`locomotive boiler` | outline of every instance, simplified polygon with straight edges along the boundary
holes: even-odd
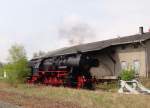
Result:
[[[51,57],[43,58],[32,59],[30,62],[30,66],[32,71],[30,78],[28,79],[28,83],[34,83],[34,84],[38,83],[55,86],[61,86],[77,88],[83,88],[92,89],[95,82],[95,78],[93,78],[90,72],[90,70],[93,66],[94,67],[98,66],[98,60],[91,57],[87,55],[81,54],[75,54],[73,55],[67,55]]]

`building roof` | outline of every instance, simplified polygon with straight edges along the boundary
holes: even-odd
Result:
[[[44,58],[56,56],[71,54],[74,54],[80,52],[85,52],[96,51],[101,50],[108,47],[118,45],[131,43],[138,42],[146,41],[146,40],[150,39],[150,34],[149,32],[147,33],[141,34],[131,35],[133,36],[120,37],[112,39],[106,40],[95,42],[84,44],[74,46],[70,47],[68,47],[60,49],[47,53],[44,57]]]

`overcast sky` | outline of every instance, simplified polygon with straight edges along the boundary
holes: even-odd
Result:
[[[120,36],[124,36],[138,33],[138,27],[143,25],[146,32],[150,27],[150,5],[149,7],[150,1],[148,0],[0,0],[0,57],[0,61],[4,61],[7,57],[10,46],[15,43],[19,43],[24,45],[27,52],[29,58],[31,58],[33,53],[41,50],[46,52],[66,46],[69,46],[66,39],[60,38],[60,34],[58,32],[60,27],[67,25],[68,27],[73,24],[80,23],[84,23],[89,25],[92,29],[95,35],[90,39],[88,39],[84,42],[89,42],[112,38]]]

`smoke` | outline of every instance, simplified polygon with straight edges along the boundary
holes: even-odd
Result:
[[[70,44],[68,45],[76,45],[85,43],[87,41],[91,41],[89,40],[95,37],[94,29],[93,31],[92,27],[88,24],[80,21],[75,21],[71,22],[67,22],[63,24],[62,25],[59,29],[59,37],[62,39],[68,40],[66,41]]]

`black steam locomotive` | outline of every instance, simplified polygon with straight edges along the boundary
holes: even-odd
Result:
[[[91,89],[94,82],[95,82],[95,78],[92,77],[90,72],[90,68],[98,66],[98,60],[86,55],[82,54],[77,54],[73,55],[63,56],[58,56],[52,57],[32,59],[30,62],[30,66],[32,70],[32,73],[30,77],[27,81],[29,83],[34,83],[34,84],[38,83],[55,86],[61,86],[77,88],[86,88]]]

